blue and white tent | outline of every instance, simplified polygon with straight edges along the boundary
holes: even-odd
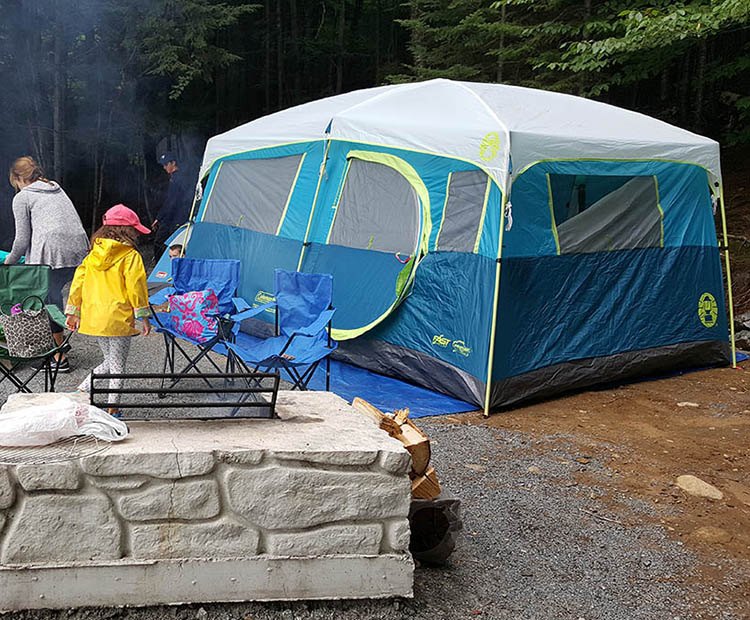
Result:
[[[240,294],[260,305],[272,296],[274,268],[333,274],[334,280],[334,336],[346,361],[446,393],[488,409],[575,388],[683,367],[729,363],[733,357],[713,208],[722,201],[718,143],[637,113],[567,95],[504,85],[456,82],[443,79],[357,91],[291,108],[256,120],[210,139],[201,170],[202,193],[187,247],[187,256],[238,258],[243,264]]]

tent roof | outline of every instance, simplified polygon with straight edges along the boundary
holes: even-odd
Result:
[[[286,143],[322,139],[328,130],[331,138],[392,146],[461,158],[485,168],[504,188],[509,160],[514,174],[538,161],[552,159],[654,159],[693,163],[707,168],[716,178],[720,177],[719,146],[717,142],[644,115],[599,102],[564,94],[501,84],[474,83],[438,79],[423,82],[386,86],[356,91],[303,104],[258,119],[210,139],[205,152],[201,175],[207,173],[214,161],[223,156]]]

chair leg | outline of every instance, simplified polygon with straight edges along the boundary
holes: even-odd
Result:
[[[4,375],[0,382],[7,378],[15,387],[17,392],[22,392],[29,393],[32,391],[26,387],[28,381],[36,375],[31,375],[30,379],[25,382],[15,375],[15,371],[20,367],[20,364],[10,362],[10,368],[0,364],[0,374]]]
[[[49,392],[55,392],[55,388],[56,382],[58,375],[58,366],[54,359],[54,355],[48,359],[49,367],[50,374],[49,381]]]
[[[309,368],[303,373],[301,378],[302,384],[301,390],[309,390],[308,386],[313,376],[319,365],[319,361],[307,367]]]
[[[167,375],[167,370],[173,367],[173,351],[171,351],[171,345],[170,340],[165,333],[163,336],[164,338],[165,352],[162,375]],[[165,387],[166,378],[163,376],[160,382],[160,389],[164,389]],[[165,398],[166,394],[162,392],[157,394],[157,398]]]

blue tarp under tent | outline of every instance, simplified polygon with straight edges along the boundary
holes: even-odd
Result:
[[[185,234],[187,257],[236,259],[243,263],[239,293],[256,306],[272,299],[274,268],[333,274],[334,304],[333,335],[340,343],[337,359],[356,367],[446,395],[470,408],[493,409],[574,389],[688,368],[735,363],[722,266],[730,283],[728,254],[718,245],[713,216],[718,208],[725,223],[718,143],[646,116],[582,98],[507,85],[460,82],[441,79],[357,91],[304,104],[256,120],[208,140],[191,224]],[[274,327],[271,312],[242,326],[249,335],[267,335]]]

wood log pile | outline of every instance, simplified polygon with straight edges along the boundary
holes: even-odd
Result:
[[[437,475],[434,468],[430,466],[431,451],[429,438],[408,418],[409,414],[409,409],[397,410],[391,414],[384,413],[363,399],[355,398],[352,404],[356,410],[367,416],[383,430],[396,439],[402,442],[412,458],[412,465],[410,473],[412,484],[412,498],[417,499],[433,500],[441,494],[441,489]]]

